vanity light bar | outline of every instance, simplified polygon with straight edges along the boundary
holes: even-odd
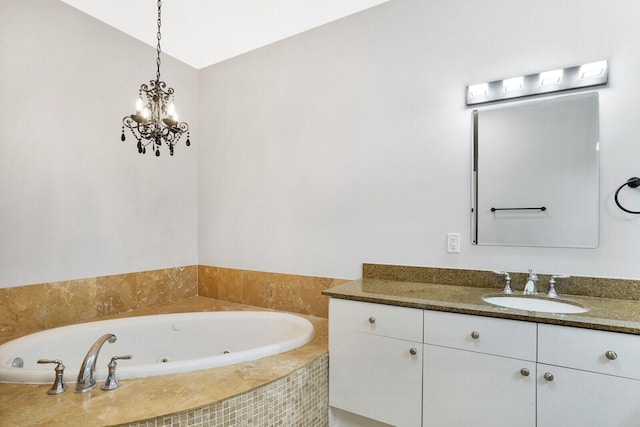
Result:
[[[588,87],[604,85],[608,84],[608,62],[604,60],[592,63],[512,78],[467,86],[466,97],[466,102],[468,106],[504,100]]]

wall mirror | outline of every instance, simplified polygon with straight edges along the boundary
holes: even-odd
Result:
[[[599,120],[598,93],[592,92],[494,107],[473,111],[472,230],[472,243],[479,245],[497,245],[596,248],[598,244],[599,181]]]

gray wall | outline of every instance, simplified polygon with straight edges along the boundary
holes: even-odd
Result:
[[[120,141],[122,117],[133,112],[140,84],[155,78],[155,50],[56,0],[0,0],[0,7],[0,177],[0,287],[13,286],[186,265],[197,263],[197,152],[199,143],[197,110],[198,74],[196,70],[163,56],[162,77],[176,92],[176,104],[182,117],[191,125],[194,145],[188,149],[181,145],[172,159],[166,150],[161,158],[139,155],[131,136],[126,143]]]
[[[530,266],[539,272],[640,278],[640,220],[615,208],[612,192],[629,177],[639,174],[640,145],[637,141],[636,101],[640,95],[636,72],[640,67],[640,5],[633,0],[608,2],[573,0],[493,0],[478,2],[459,0],[395,0],[355,15],[200,71],[201,146],[199,160],[199,263],[239,268],[346,278],[359,278],[361,262],[371,262],[524,271]],[[470,134],[471,110],[464,105],[465,85],[602,60],[610,60],[610,86],[600,90],[601,148],[600,246],[596,249],[476,247],[470,246]],[[462,233],[461,254],[446,253],[446,232]],[[624,193],[628,205],[640,210],[640,193]]]

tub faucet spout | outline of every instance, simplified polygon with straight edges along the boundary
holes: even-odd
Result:
[[[96,384],[94,373],[99,352],[105,342],[114,343],[117,339],[116,335],[112,334],[106,334],[101,337],[91,346],[82,363],[74,391],[74,393],[83,393],[95,388]]]

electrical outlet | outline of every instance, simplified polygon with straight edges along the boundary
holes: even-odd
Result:
[[[458,233],[448,233],[447,236],[447,252],[450,253],[460,253],[460,234]]]

